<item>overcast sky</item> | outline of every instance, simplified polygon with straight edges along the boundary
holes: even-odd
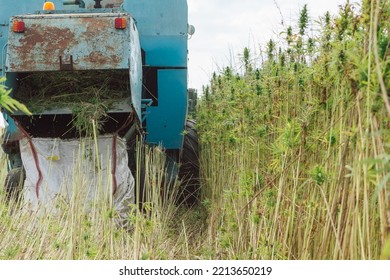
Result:
[[[303,5],[307,3],[311,18],[316,19],[329,11],[334,15],[338,10],[339,5],[344,4],[347,0],[188,0],[189,12],[189,22],[196,27],[196,32],[189,41],[189,87],[201,89],[202,85],[207,84],[213,72],[232,63],[233,58],[237,56],[245,47],[249,47],[253,50],[257,51],[264,42],[272,38],[276,38],[276,34],[282,30],[282,15],[285,26],[296,24],[296,20]],[[276,7],[279,6],[280,10]]]

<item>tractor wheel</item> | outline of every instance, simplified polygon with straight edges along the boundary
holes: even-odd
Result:
[[[198,203],[200,194],[200,187],[199,164],[199,151],[198,138],[197,133],[195,127],[197,123],[193,120],[187,120],[186,124],[183,148],[181,154],[180,161],[179,178],[181,181],[181,189],[180,194],[179,201],[189,206],[193,206]]]
[[[18,167],[18,168],[11,169],[7,175],[5,182],[5,190],[7,197],[9,200],[13,199],[17,201],[19,200],[21,195],[25,178],[26,177],[25,172],[23,167]]]

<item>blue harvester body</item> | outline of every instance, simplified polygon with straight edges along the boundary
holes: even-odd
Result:
[[[90,1],[52,1],[55,5],[55,11],[42,11],[43,0],[0,0],[0,74],[7,77],[6,86],[15,90],[18,86],[19,77],[25,73],[63,71],[97,71],[114,70],[129,71],[130,94],[131,98],[118,105],[112,112],[123,113],[133,112],[136,120],[145,133],[147,143],[161,145],[168,150],[181,150],[183,143],[183,134],[187,113],[187,71],[188,9],[186,0],[130,0],[120,1],[116,0]],[[48,110],[39,114],[41,120],[44,115],[49,123],[55,116],[70,113],[63,109]],[[8,133],[10,140],[18,129],[10,116],[5,115],[9,123]],[[116,29],[115,23],[118,18],[126,18],[126,29]],[[24,23],[23,32],[15,32],[14,27],[15,21]],[[62,135],[51,135],[56,138]]]

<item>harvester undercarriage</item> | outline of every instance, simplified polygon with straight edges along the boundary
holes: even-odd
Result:
[[[84,179],[78,183],[72,182],[74,190],[89,180],[86,196],[92,196],[102,183],[114,197],[118,209],[135,202],[134,175],[141,166],[136,166],[136,139],[151,146],[160,146],[168,152],[167,169],[174,173],[166,177],[178,176],[182,181],[183,190],[180,199],[194,205],[199,193],[199,170],[197,137],[193,120],[186,123],[187,111],[187,1],[164,1],[148,0],[143,3],[124,2],[121,8],[102,9],[109,4],[102,1],[55,1],[51,7],[63,5],[63,9],[25,13],[33,7],[22,6],[18,13],[12,10],[0,13],[0,18],[8,16],[9,22],[4,50],[6,58],[0,69],[7,79],[6,86],[13,89],[13,97],[27,105],[34,115],[29,116],[16,112],[6,112],[5,116],[9,123],[3,150],[9,155],[10,171],[6,181],[6,189],[10,196],[17,197],[22,191],[25,200],[35,207],[50,201],[74,178]],[[89,2],[95,2],[93,8],[88,10]],[[79,6],[68,9],[70,2]],[[30,1],[32,6],[42,1]],[[177,17],[181,12],[184,17]],[[0,48],[4,42],[0,40]]]

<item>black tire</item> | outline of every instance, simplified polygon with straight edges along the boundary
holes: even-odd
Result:
[[[5,190],[7,197],[9,200],[13,199],[17,201],[21,198],[21,197],[23,186],[24,181],[26,177],[25,172],[23,167],[18,167],[20,168],[15,168],[9,171],[6,178],[5,183]]]
[[[184,142],[183,147],[180,158],[179,178],[181,181],[181,189],[179,199],[179,203],[183,202],[185,204],[189,206],[194,206],[199,202],[200,194],[199,154],[199,149],[198,136],[196,130],[196,122],[193,120],[187,120],[185,130]]]

